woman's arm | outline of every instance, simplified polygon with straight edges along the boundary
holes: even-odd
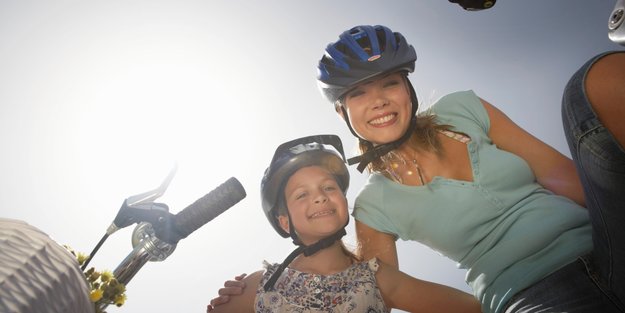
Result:
[[[395,241],[394,237],[388,234],[380,232],[356,220],[356,229],[358,244],[358,255],[363,259],[367,260],[376,257],[379,261],[383,262],[396,269],[398,268],[398,262]],[[228,304],[234,301],[239,301],[240,295],[246,294],[251,291],[255,293],[260,277],[254,286],[249,285],[249,276],[242,280],[238,278],[232,280],[226,281],[223,288],[219,289],[218,296],[210,301],[207,312],[228,312],[228,310],[222,311],[216,311],[217,308],[221,309]]]
[[[240,295],[229,298],[227,302],[218,305],[211,309],[210,312],[220,313],[223,312],[230,312],[234,313],[243,312],[248,312],[253,313],[255,310],[255,302],[256,292],[264,272],[263,270],[254,273],[244,278],[243,281],[246,287]]]
[[[517,125],[501,111],[486,101],[480,99],[484,106],[489,116],[491,126],[488,134],[495,144],[501,149],[512,153],[522,158],[528,163],[537,179],[538,183],[556,194],[565,196],[583,206],[585,205],[583,190],[573,161],[556,150],[538,139]]]
[[[398,269],[398,260],[396,248],[395,239],[392,235],[378,231],[357,220],[355,226],[357,236],[358,246],[358,255],[364,260],[375,258],[397,269]]]
[[[376,275],[377,283],[387,307],[399,309],[410,312],[418,312],[423,313],[427,312],[472,313],[477,313],[481,312],[480,304],[473,296],[460,290],[451,287],[417,279],[410,276],[381,262]]]

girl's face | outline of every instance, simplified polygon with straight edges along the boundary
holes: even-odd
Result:
[[[410,91],[407,82],[402,73],[395,73],[376,80],[364,83],[355,87],[346,94],[343,102],[351,125],[355,132],[362,138],[376,144],[383,144],[397,140],[405,133],[412,117]]]
[[[346,198],[332,174],[322,167],[316,166],[300,168],[289,179],[285,187],[285,193],[286,205],[298,235],[304,244],[311,244],[334,233],[344,227],[349,217]],[[287,216],[280,216],[279,220],[283,229],[288,232],[289,225]]]

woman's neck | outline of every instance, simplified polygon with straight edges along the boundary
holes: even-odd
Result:
[[[340,241],[336,241],[332,246],[321,250],[310,256],[300,255],[288,266],[291,268],[303,272],[324,275],[331,275],[342,271],[346,269],[351,265],[353,261],[352,257],[346,254],[343,246]]]
[[[410,141],[406,141],[400,146],[396,149],[394,150],[398,153],[400,153],[403,155],[412,157],[418,153],[418,151],[422,150],[417,147],[413,147],[413,145]]]

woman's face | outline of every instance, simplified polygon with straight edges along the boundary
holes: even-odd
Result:
[[[285,187],[286,205],[299,238],[306,244],[311,244],[334,233],[344,227],[349,217],[346,198],[332,174],[322,167],[316,166],[300,168],[289,179]],[[281,226],[288,232],[288,219],[285,215],[279,217]]]
[[[410,91],[404,75],[400,73],[395,73],[376,80],[358,85],[347,93],[343,101],[350,123],[355,132],[362,138],[376,144],[383,144],[397,140],[404,134],[408,127],[412,116]]]

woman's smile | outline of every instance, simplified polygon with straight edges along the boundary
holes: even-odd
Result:
[[[397,113],[388,113],[381,116],[374,118],[367,123],[375,127],[382,127],[390,125],[394,123],[397,119]]]

